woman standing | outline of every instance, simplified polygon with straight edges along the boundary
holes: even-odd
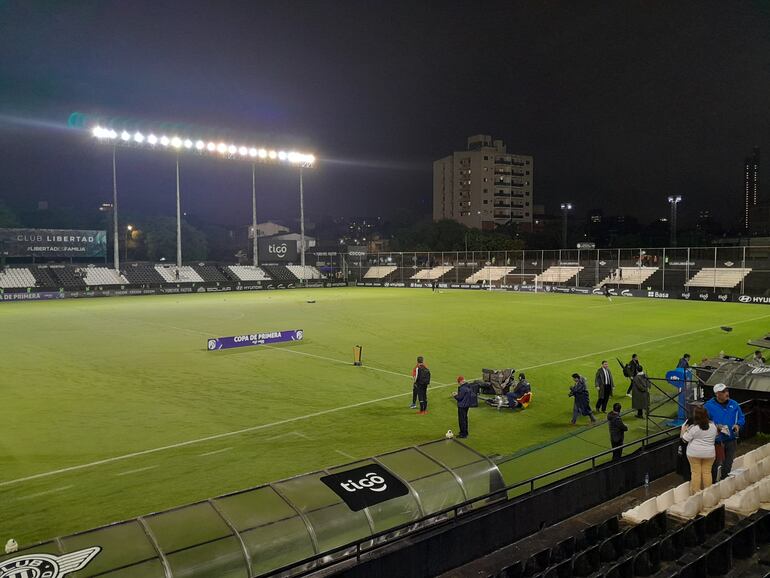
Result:
[[[692,494],[712,485],[712,476],[711,469],[715,456],[715,440],[718,432],[714,423],[709,420],[708,414],[703,407],[695,407],[693,413],[693,418],[682,426],[681,437],[687,444],[686,454],[691,467],[691,477],[690,486]]]

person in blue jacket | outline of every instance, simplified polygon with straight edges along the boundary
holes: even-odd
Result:
[[[731,470],[737,447],[737,439],[740,429],[745,423],[745,418],[740,405],[729,397],[729,392],[725,384],[720,383],[713,386],[714,397],[707,401],[704,405],[710,419],[717,427],[719,434],[716,439],[717,444],[722,444],[724,449],[723,458],[718,450],[712,469],[712,479],[716,481],[717,470],[721,465],[721,479],[726,479]]]
[[[468,438],[468,409],[474,405],[475,396],[463,376],[457,376],[458,390],[452,394],[455,398],[457,402],[458,411],[459,433],[458,438]]]

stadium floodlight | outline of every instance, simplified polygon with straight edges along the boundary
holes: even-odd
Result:
[[[562,211],[563,220],[562,241],[562,245],[565,249],[567,247],[568,233],[568,214],[573,207],[570,201],[565,203],[561,203],[560,207]]]
[[[676,246],[677,242],[676,238],[677,232],[677,206],[682,200],[682,195],[673,195],[668,197],[668,201],[671,206],[670,231],[670,241],[672,246]]]
[[[252,145],[227,142],[214,142],[180,134],[155,134],[151,132],[146,133],[124,129],[117,131],[111,128],[98,125],[91,129],[92,136],[102,142],[132,146],[146,146],[152,148],[163,147],[178,151],[183,149],[188,151],[200,153],[217,153],[226,157],[267,161],[273,161],[299,167],[312,167],[316,161],[315,155],[298,151],[276,150]]]

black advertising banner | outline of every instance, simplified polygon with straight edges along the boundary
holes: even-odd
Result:
[[[293,240],[265,238],[258,239],[258,251],[260,263],[297,263],[298,251],[297,242]]]
[[[320,480],[341,498],[352,511],[359,511],[365,508],[405,495],[409,493],[407,486],[398,478],[384,467],[378,464],[372,464],[342,472],[321,477]]]
[[[0,252],[12,257],[46,256],[53,257],[104,257],[106,253],[106,246],[107,238],[106,231],[100,230],[25,229],[0,229]]]

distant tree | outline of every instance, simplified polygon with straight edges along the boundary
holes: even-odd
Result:
[[[145,248],[148,260],[157,261],[163,258],[167,261],[174,262],[176,258],[176,220],[168,217],[154,217],[146,221],[144,225],[139,227],[144,231]],[[207,240],[201,231],[182,220],[182,255],[185,262],[207,259]]]
[[[0,202],[0,228],[10,228],[19,227],[20,223],[16,214],[8,207],[4,203]]]

